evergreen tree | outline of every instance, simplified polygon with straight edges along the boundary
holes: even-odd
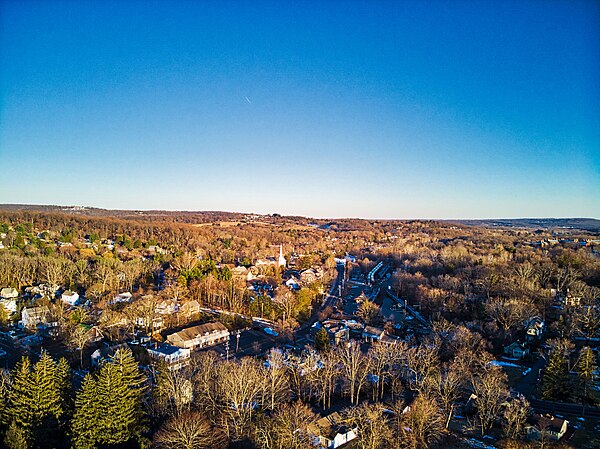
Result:
[[[320,328],[315,335],[315,347],[317,351],[322,352],[326,351],[330,349],[330,343],[329,338],[327,332],[324,328]]]
[[[72,433],[73,447],[77,449],[87,449],[94,448],[99,440],[98,432],[101,426],[97,382],[91,374],[87,374],[83,381],[81,389],[77,393],[75,400],[75,409],[72,424]]]
[[[556,349],[552,354],[543,377],[543,390],[542,397],[547,400],[552,399],[567,400],[570,395],[570,388],[568,376],[568,366],[566,358],[563,352]]]
[[[10,391],[9,387],[10,383],[10,374],[8,370],[4,370],[0,369],[0,426],[3,426],[9,424],[8,407],[8,396]]]
[[[88,375],[76,397],[75,406],[75,415],[73,420],[72,429],[74,447],[80,449],[92,448],[98,445],[117,445],[126,443],[131,440],[135,440],[142,446],[147,442],[143,435],[146,430],[145,423],[145,413],[143,409],[143,398],[145,391],[143,380],[136,361],[130,350],[119,350],[110,362],[103,364],[96,379]]]
[[[21,427],[13,420],[7,431],[4,441],[5,446],[9,449],[28,449],[31,447],[30,436],[28,431]]]
[[[27,357],[23,357],[16,365],[12,373],[12,386],[8,398],[7,417],[12,426],[16,426],[22,429],[30,429],[33,424],[33,410],[34,408],[33,385],[31,381],[31,363]]]
[[[590,387],[594,384],[597,368],[594,352],[588,347],[584,347],[580,352],[578,361],[576,366],[576,370],[578,375],[578,393],[583,401],[593,401],[593,391]]]

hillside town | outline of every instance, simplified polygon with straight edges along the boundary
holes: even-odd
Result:
[[[23,393],[15,390],[24,370],[34,377],[39,364],[67,363],[75,409],[60,411],[72,421],[55,421],[54,445],[116,444],[89,436],[87,441],[73,440],[68,426],[88,426],[77,418],[89,382],[97,387],[113,364],[133,364],[139,384],[134,390],[145,411],[131,417],[140,427],[127,427],[125,441],[171,448],[180,426],[199,426],[212,447],[378,448],[383,447],[588,447],[577,441],[598,442],[600,391],[597,366],[600,328],[598,233],[554,229],[490,228],[439,222],[344,222],[319,224],[285,217],[255,217],[194,225],[87,216],[77,213],[3,212],[0,217],[0,297],[0,361],[2,365],[3,433],[7,446],[20,435],[36,442],[43,431],[24,423],[15,410]],[[531,245],[532,235],[544,236],[553,245]]]

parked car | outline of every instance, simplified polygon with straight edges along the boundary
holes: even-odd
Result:
[[[278,333],[271,328],[270,327],[266,327],[265,329],[264,327],[264,332],[269,335],[276,337],[278,336]]]

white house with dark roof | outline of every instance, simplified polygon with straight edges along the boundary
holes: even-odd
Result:
[[[169,369],[173,371],[177,370],[189,365],[191,354],[191,349],[182,348],[164,343],[163,344],[152,346],[147,348],[149,356],[154,360],[165,362]]]

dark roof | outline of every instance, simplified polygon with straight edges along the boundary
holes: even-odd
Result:
[[[161,343],[158,347],[152,347],[148,349],[155,352],[159,352],[166,355],[171,355],[175,353],[180,350],[180,348],[175,346],[170,345],[165,343]]]
[[[565,421],[564,419],[558,418],[548,414],[544,415],[534,414],[533,418],[533,422],[536,428],[541,431],[546,430],[558,433],[561,429]]]

